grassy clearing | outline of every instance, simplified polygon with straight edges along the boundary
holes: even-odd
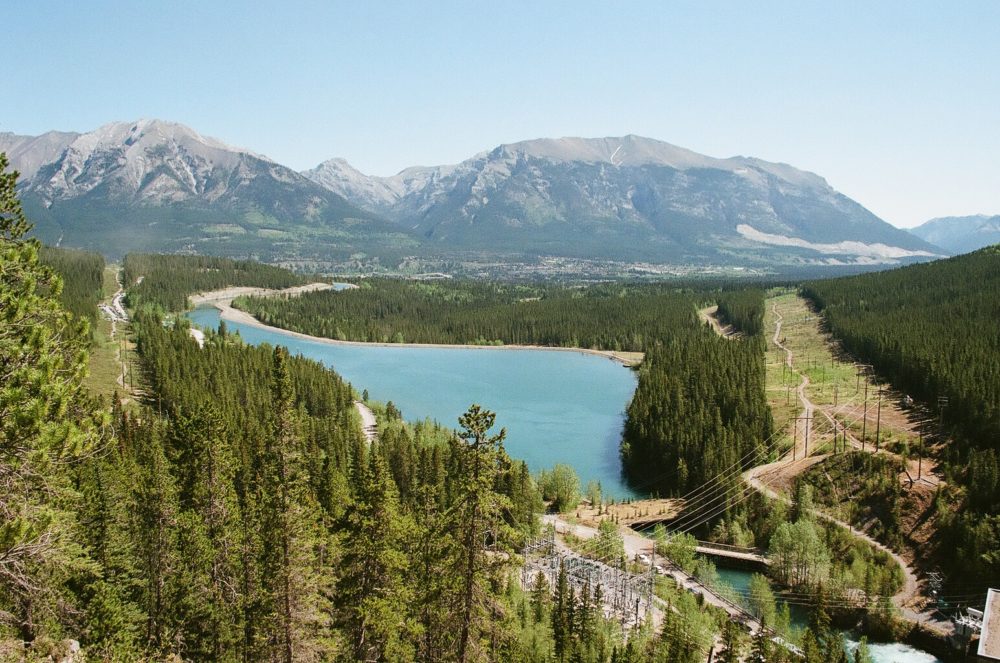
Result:
[[[864,425],[865,399],[865,376],[858,376],[858,366],[840,350],[835,340],[820,328],[820,319],[793,290],[774,290],[766,300],[765,322],[768,341],[767,359],[768,375],[767,388],[776,426],[790,429],[792,419],[801,413],[794,391],[801,378],[784,367],[784,353],[771,343],[776,319],[775,307],[783,318],[781,340],[792,353],[794,369],[809,377],[810,382],[805,391],[808,398],[819,408],[834,415],[841,424],[847,424],[852,434],[860,440],[864,429],[866,443],[874,444],[876,439],[879,385],[869,382],[868,387],[867,425]],[[891,423],[901,417],[889,397],[885,396],[882,404],[881,443],[904,453],[919,447],[918,436],[906,427]],[[816,451],[831,451],[830,435],[817,437]],[[820,430],[828,430],[829,424],[818,414],[814,426]]]
[[[111,339],[111,323],[104,319],[99,319],[94,332],[94,341],[90,351],[87,377],[83,380],[83,385],[92,392],[108,399],[117,391],[122,392],[121,388],[117,381],[121,374],[119,359],[119,342]]]
[[[798,376],[786,369],[785,362],[785,353],[771,343],[777,318],[772,307],[773,303],[786,300],[790,297],[794,298],[792,291],[785,289],[771,291],[765,301],[764,332],[768,342],[765,356],[766,366],[766,397],[771,408],[776,431],[787,431],[781,442],[781,448],[791,446],[791,425],[794,418],[799,415],[801,409],[794,389],[800,381]],[[778,311],[782,311],[783,307],[779,304]]]
[[[113,339],[111,322],[99,316],[93,332],[93,343],[90,352],[87,376],[82,384],[93,393],[110,399],[115,392],[121,393],[122,389],[117,380],[121,376],[120,349],[122,329],[118,330],[118,338]],[[120,268],[116,265],[107,265],[103,277],[102,302],[110,302],[118,288],[117,275]]]
[[[105,266],[103,277],[102,292],[103,301],[108,302],[119,289],[118,276],[120,270],[120,266],[116,264],[110,264]]]

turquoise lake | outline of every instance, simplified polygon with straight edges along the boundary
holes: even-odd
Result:
[[[327,344],[249,325],[225,321],[230,332],[238,331],[246,343],[284,345],[292,352],[322,362],[349,381],[359,393],[366,388],[373,400],[392,401],[410,421],[430,418],[450,427],[457,427],[457,419],[473,402],[497,413],[496,429],[507,427],[505,446],[511,456],[525,461],[533,472],[561,463],[572,465],[580,477],[582,489],[591,480],[600,481],[605,495],[617,499],[636,496],[621,477],[618,451],[625,410],[637,385],[635,372],[605,357],[566,351],[397,347]],[[221,316],[215,307],[201,307],[187,314],[195,325],[216,330]]]

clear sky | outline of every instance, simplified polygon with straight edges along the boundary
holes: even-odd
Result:
[[[369,174],[389,175],[409,165],[453,163],[502,143],[538,137],[645,135],[715,156],[750,155],[812,170],[892,224],[909,227],[935,216],[1000,212],[1000,1],[933,2],[691,1],[626,2],[542,1],[281,2],[8,0],[0,4],[3,39],[0,130],[33,135],[52,129],[87,131],[110,121],[154,117],[186,123],[204,134],[251,149],[300,170],[339,155]]]

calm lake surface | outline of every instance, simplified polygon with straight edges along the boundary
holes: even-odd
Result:
[[[561,463],[572,465],[580,477],[583,489],[589,480],[599,480],[606,495],[617,499],[636,496],[621,478],[618,450],[625,409],[637,385],[634,372],[605,357],[565,351],[399,347],[332,345],[298,338],[288,334],[227,321],[227,328],[252,344],[286,345],[290,352],[323,362],[353,384],[359,392],[367,388],[372,399],[393,402],[410,421],[430,418],[457,429],[457,419],[473,402],[497,413],[496,429],[507,427],[506,449],[512,457],[525,460],[533,472]],[[220,317],[218,309],[205,306],[188,313],[193,325],[216,330]]]

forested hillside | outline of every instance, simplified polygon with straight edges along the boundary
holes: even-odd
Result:
[[[765,443],[771,436],[773,424],[770,410],[764,397],[763,291],[750,287],[723,290],[716,297],[720,317],[746,335],[739,340],[724,340],[703,326],[697,329],[687,325],[664,334],[661,340],[647,350],[636,392],[628,408],[621,450],[622,464],[636,488],[664,495],[681,494],[713,477],[726,474],[729,481],[738,483],[740,479],[729,469],[754,465],[770,455]]]
[[[534,526],[535,488],[523,464],[510,462],[495,444],[466,445],[447,435],[425,442],[402,433],[367,451],[354,418],[351,387],[317,363],[288,357],[283,350],[244,346],[235,338],[210,334],[201,350],[183,327],[164,329],[158,316],[141,316],[134,322],[140,352],[162,419],[123,419],[124,438],[94,471],[95,491],[112,490],[116,498],[87,500],[113,511],[91,516],[96,521],[129,522],[119,508],[145,516],[137,529],[126,528],[118,535],[136,543],[139,555],[115,574],[139,569],[122,599],[156,629],[138,628],[138,640],[152,652],[172,650],[179,634],[192,658],[281,659],[286,648],[329,656],[338,650],[349,660],[388,657],[433,659],[458,650],[458,634],[467,620],[471,627],[468,646],[477,646],[490,628],[479,613],[485,602],[502,600],[504,566],[479,552],[472,577],[455,572],[482,543],[481,528],[503,535],[496,545],[508,550]],[[468,579],[481,595],[468,616],[460,599]],[[466,425],[485,436],[488,417],[471,414]],[[483,511],[473,514],[458,505],[475,496]],[[483,473],[476,483],[470,473],[476,461]],[[161,586],[171,587],[166,598],[156,595]],[[140,491],[129,490],[139,476]],[[417,656],[418,647],[431,655]]]
[[[129,288],[128,293],[129,305],[135,308],[145,305],[156,307],[163,311],[177,311],[187,308],[187,296],[194,293],[219,289],[231,286],[251,286],[269,288],[285,288],[306,283],[307,279],[282,268],[247,260],[233,260],[219,257],[145,254],[128,254],[124,261],[124,279]]]
[[[949,399],[944,416],[945,426],[959,434],[959,438],[979,447],[997,447],[1000,436],[1000,316],[1000,247],[993,247],[951,259],[884,272],[827,281],[809,282],[802,291],[821,311],[830,329],[850,353],[874,365],[877,371],[916,399],[935,407],[939,396]]]
[[[951,259],[882,273],[805,284],[802,291],[819,307],[829,328],[851,354],[874,365],[875,371],[928,407],[938,421],[943,420],[947,442],[941,451],[944,470],[952,485],[940,495],[936,505],[940,518],[939,537],[944,565],[955,582],[996,584],[1000,579],[1000,440],[1000,300],[1000,247],[995,246]],[[937,398],[946,398],[942,413]]]
[[[40,261],[54,271],[61,278],[62,286],[59,299],[62,305],[75,315],[87,320],[92,325],[96,321],[97,307],[102,295],[104,259],[100,254],[70,249],[63,249],[52,247],[40,247]]]

